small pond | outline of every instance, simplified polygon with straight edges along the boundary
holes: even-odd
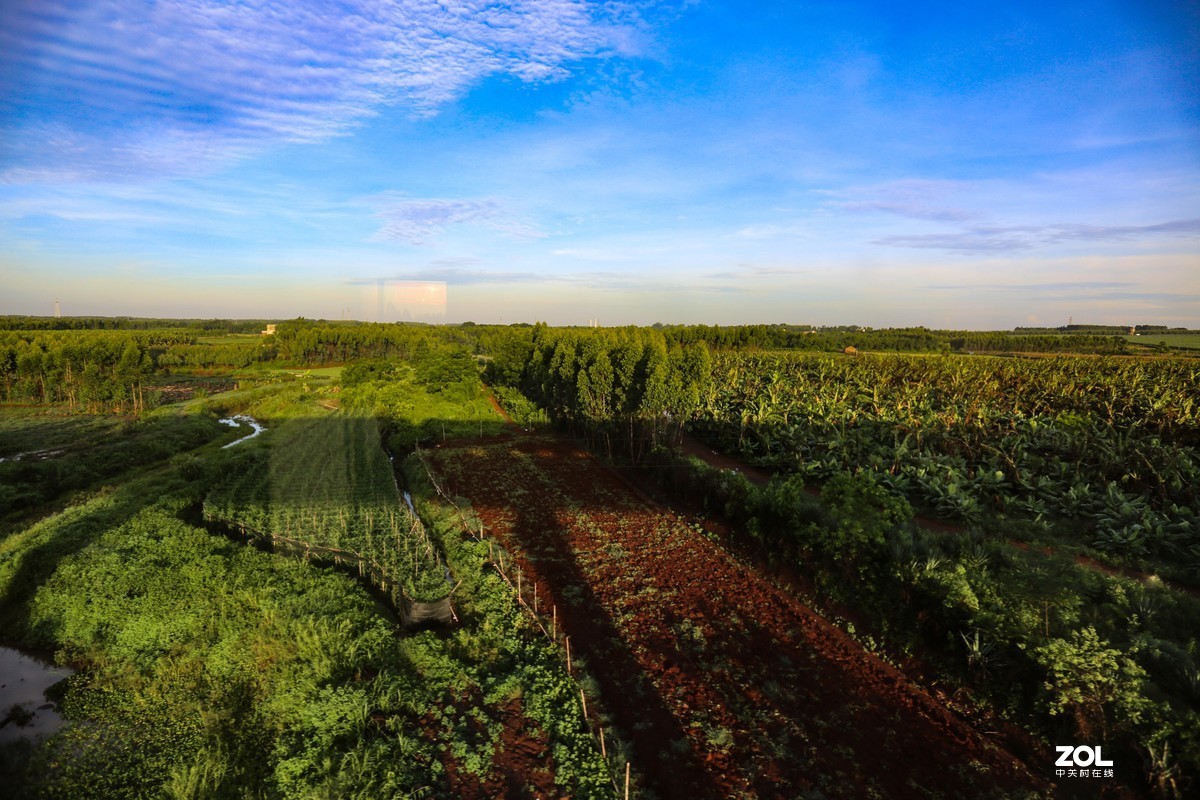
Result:
[[[8,742],[20,739],[53,734],[64,724],[64,720],[54,704],[46,698],[44,691],[75,672],[69,668],[55,666],[38,658],[9,647],[0,647],[0,742]]]

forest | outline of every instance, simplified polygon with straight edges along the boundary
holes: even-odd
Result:
[[[10,318],[0,335],[0,641],[75,671],[48,693],[66,722],[49,738],[0,741],[0,773],[25,797],[276,797],[771,796],[770,785],[808,796],[1187,797],[1200,769],[1200,364],[1187,353],[1144,355],[1110,330],[981,332],[791,326],[555,328],[544,325],[387,325],[288,320],[264,337],[258,322],[98,320],[17,325]],[[1117,768],[1093,781],[1055,773],[1055,743],[1099,745]],[[914,754],[948,736],[964,770],[925,771]],[[865,770],[871,742],[880,741],[893,778]],[[804,714],[803,685],[826,686],[820,710]],[[421,622],[412,609],[437,603],[438,618]],[[3,727],[20,727],[15,705]]]

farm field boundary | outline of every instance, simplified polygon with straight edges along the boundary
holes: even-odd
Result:
[[[832,797],[858,797],[873,791],[897,797],[923,786],[963,797],[984,796],[1001,786],[1011,795],[1044,788],[1014,756],[972,729],[890,666],[869,654],[837,628],[711,543],[686,518],[651,507],[631,493],[616,475],[573,444],[559,437],[539,435],[447,445],[427,454],[448,493],[467,497],[487,532],[498,539],[540,594],[540,607],[555,606],[557,622],[576,645],[576,655],[597,666],[598,693],[619,729],[630,738],[646,787],[664,797],[795,796],[814,789]],[[945,754],[944,764],[936,768],[923,756],[932,749]]]

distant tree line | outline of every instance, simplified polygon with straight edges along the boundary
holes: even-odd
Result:
[[[13,332],[0,334],[0,381],[5,401],[13,402],[67,403],[72,409],[138,411],[145,406],[144,380],[155,368],[155,354],[163,351],[170,345],[194,341],[194,335],[159,330],[142,332],[73,331],[69,332]]]
[[[189,328],[206,335],[261,332],[271,320],[189,319],[170,319],[123,317],[53,317],[6,315],[0,317],[0,330],[141,330]]]
[[[551,328],[545,325],[454,325],[380,324],[297,319],[277,324],[276,335],[230,343],[202,343],[201,338],[218,330],[228,332],[239,327],[260,331],[261,321],[188,320],[189,327],[179,327],[181,321],[116,318],[0,318],[0,399],[9,402],[62,402],[76,408],[128,411],[146,407],[145,377],[169,369],[242,369],[270,363],[304,366],[343,364],[365,359],[400,359],[421,362],[436,373],[442,354],[430,361],[430,354],[459,353],[456,370],[473,357],[487,363],[489,377],[495,384],[521,389],[536,388],[535,399],[551,388],[543,379],[529,387],[535,348],[543,356],[550,342],[569,341],[586,359],[596,360],[591,348],[599,347],[613,359],[619,343],[638,342],[640,359],[652,350],[669,354],[735,350],[856,351],[1013,353],[1026,352],[1121,354],[1128,351],[1124,337],[1089,334],[1020,335],[1001,332],[938,331],[925,328],[872,329],[855,326],[813,328],[793,325],[658,325],[648,328]],[[594,407],[585,413],[562,400],[560,387],[549,412],[564,420],[595,420]],[[623,396],[616,405],[627,415],[639,404]],[[4,329],[19,320],[24,325],[41,324],[41,328]],[[82,327],[58,330],[46,326],[60,323]],[[124,327],[114,330],[102,327],[110,323]],[[175,327],[149,327],[166,322]]]
[[[981,332],[956,335],[949,339],[949,349],[960,352],[982,352],[997,353],[1014,352],[1098,354],[1111,355],[1127,353],[1128,342],[1122,336],[1113,336],[1078,334],[1074,335],[1014,335],[1003,333]]]
[[[1062,334],[1127,335],[1132,327],[1134,332],[1139,334],[1158,333],[1190,333],[1190,329],[1179,327],[1171,327],[1163,325],[1140,325],[1130,326],[1108,325],[1072,324],[1055,328],[1043,327],[1018,327],[1014,329],[1015,333],[1023,335],[1030,334],[1045,334],[1049,335]]]
[[[814,328],[806,326],[778,325],[711,326],[705,325],[672,325],[659,328],[669,343],[684,345],[702,342],[714,349],[773,349],[819,351],[839,351],[850,346],[860,349],[899,351],[936,352],[947,347],[946,337],[922,327],[877,330],[855,326],[845,326]]]
[[[440,329],[426,326],[367,323],[353,324],[340,324],[301,319],[278,324],[274,337],[279,359],[291,363],[313,365],[343,363],[354,359],[394,357],[409,358],[416,353],[418,343],[435,337]]]
[[[216,345],[194,344],[180,344],[172,345],[163,350],[151,350],[152,359],[156,368],[177,367],[189,367],[205,369],[242,368],[277,360],[277,350],[268,336],[262,341],[252,341],[244,343]]]
[[[720,326],[681,325],[677,326],[657,326],[669,343],[683,345],[702,342],[715,350],[742,350],[747,349],[839,352],[851,347],[858,351],[912,352],[934,353],[952,351],[993,352],[1060,352],[1114,354],[1125,352],[1126,341],[1120,336],[1084,335],[1020,335],[1003,332],[985,332],[934,330],[922,327],[875,329],[856,326],[810,328],[803,326],[773,325]]]

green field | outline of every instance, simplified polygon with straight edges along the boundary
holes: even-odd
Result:
[[[207,497],[204,508],[206,519],[222,522],[265,539],[314,552],[325,558],[351,564],[372,575],[372,582],[390,596],[398,608],[407,600],[430,601],[445,597],[448,593],[442,561],[417,520],[403,502],[388,458],[382,448],[378,423],[372,416],[325,412],[318,416],[297,418],[283,423],[272,436],[268,455],[227,480]]]
[[[68,723],[46,742],[0,743],[0,785],[29,797],[496,797],[515,779],[529,796],[612,797],[632,757],[635,789],[641,753],[606,711],[594,677],[607,669],[644,670],[616,652],[576,650],[573,677],[541,624],[513,602],[522,574],[497,574],[496,508],[471,509],[453,483],[433,487],[413,447],[461,453],[525,438],[524,428],[554,426],[639,486],[660,485],[654,501],[698,509],[750,568],[794,572],[817,596],[796,595],[815,611],[845,615],[846,645],[922,668],[948,696],[1033,738],[1032,750],[1052,754],[1054,741],[1087,741],[1129,767],[1114,784],[1134,796],[1186,797],[1200,775],[1200,415],[1200,363],[1191,352],[1087,353],[1004,358],[1016,336],[974,333],[937,353],[854,355],[772,347],[772,330],[326,325],[287,322],[269,349],[249,335],[180,342],[178,331],[10,332],[0,346],[0,641],[49,655],[79,671],[53,693]],[[580,509],[548,498],[525,522],[550,536]],[[414,602],[442,603],[449,594],[452,622],[405,624]],[[577,615],[578,593],[555,594],[542,583],[542,614]],[[262,435],[225,448],[250,431],[219,421],[241,413],[266,426]],[[606,761],[580,706],[608,732]],[[1200,334],[1161,336],[1173,347],[1200,346]],[[703,457],[686,459],[677,449],[688,435]],[[577,556],[565,550],[554,562],[568,575]],[[724,737],[698,737],[719,758]],[[626,622],[653,625],[632,605]],[[506,740],[529,757],[514,765]],[[778,686],[750,702],[765,709]],[[504,422],[494,396],[521,427]],[[634,519],[614,509],[614,526]]]
[[[1163,343],[1172,348],[1180,348],[1194,350],[1200,350],[1200,333],[1172,334],[1155,334],[1151,333],[1142,335],[1125,335],[1125,339],[1132,344],[1148,347],[1156,347]]]
[[[116,798],[152,797],[305,798],[454,797],[463,785],[503,786],[510,765],[497,764],[506,732],[525,730],[544,754],[521,774],[540,783],[539,795],[612,798],[614,781],[593,736],[580,728],[583,711],[577,679],[512,599],[511,588],[487,566],[488,545],[465,535],[460,509],[445,507],[422,480],[423,468],[411,458],[406,486],[423,521],[401,497],[380,432],[478,428],[487,403],[477,374],[424,375],[424,381],[362,381],[356,397],[379,413],[330,410],[339,393],[337,368],[243,375],[240,389],[128,416],[82,414],[60,406],[0,408],[0,452],[37,455],[0,462],[0,640],[74,666],[78,672],[51,691],[67,723],[46,740],[0,742],[0,783],[9,797]],[[455,625],[409,631],[382,599],[398,584],[404,597],[445,598],[453,575]],[[200,521],[204,501],[227,506],[217,518],[284,534],[288,541],[267,552]],[[217,423],[218,416],[252,413],[269,428],[253,440],[221,449],[247,431]],[[7,733],[20,724],[17,710],[0,709]],[[619,734],[611,732],[609,752],[621,747]]]
[[[255,342],[268,342],[269,338],[265,337],[261,334],[229,334],[218,336],[201,336],[196,339],[198,344],[215,346],[219,345],[244,344]]]

